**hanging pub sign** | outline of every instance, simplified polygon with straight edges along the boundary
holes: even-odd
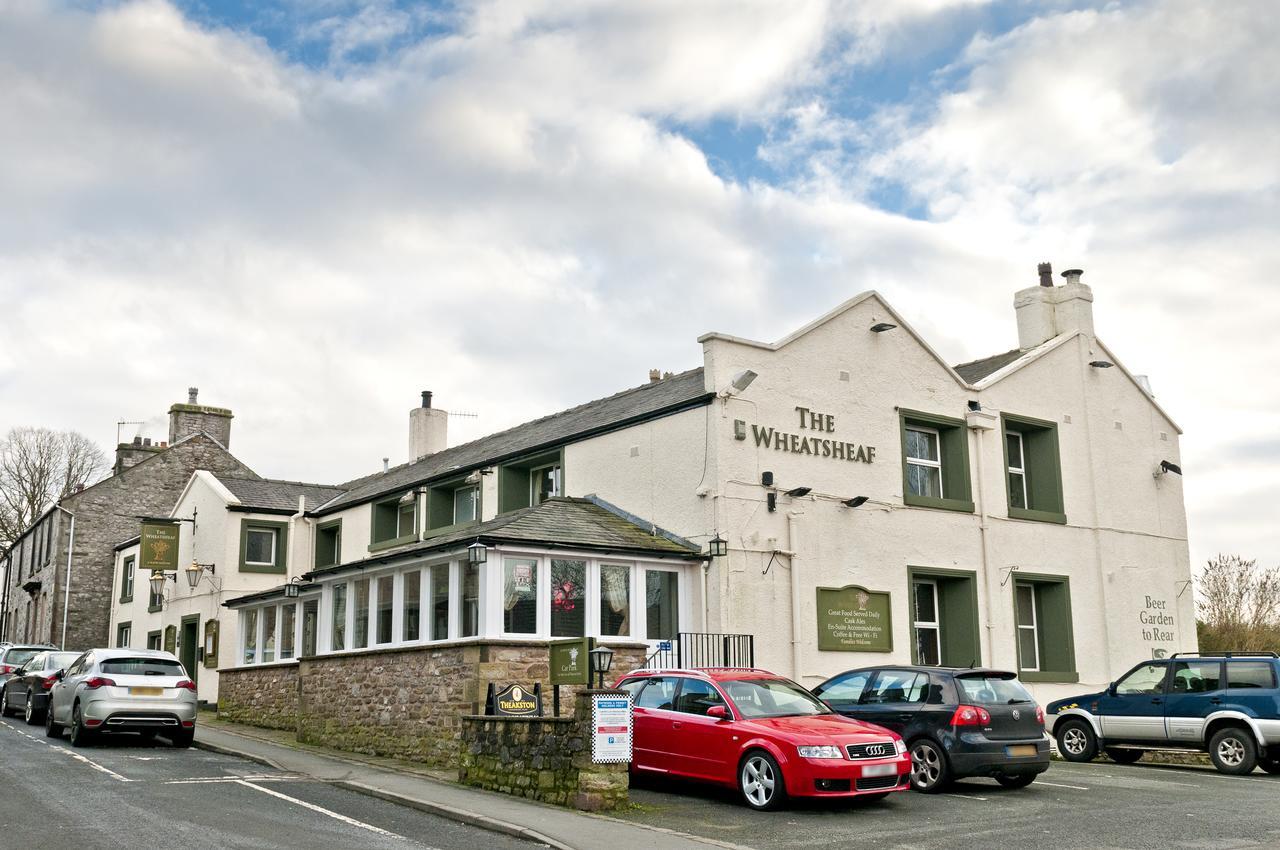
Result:
[[[871,591],[855,584],[839,588],[817,588],[818,649],[825,651],[880,652],[892,652],[892,638],[890,593]]]
[[[485,715],[504,716],[542,716],[541,684],[535,683],[532,690],[520,684],[511,684],[498,691],[494,684],[489,683],[485,709]]]
[[[567,640],[553,641],[550,645],[550,680],[552,685],[590,685],[590,652],[594,645],[594,638],[584,637]]]
[[[176,571],[178,567],[179,531],[179,523],[156,521],[146,521],[141,526],[139,569],[150,570]]]

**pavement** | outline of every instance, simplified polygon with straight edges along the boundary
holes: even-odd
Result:
[[[743,846],[714,836],[694,836],[657,823],[643,823],[577,811],[459,785],[445,780],[449,774],[398,760],[361,756],[332,749],[298,744],[291,734],[202,718],[197,724],[196,747],[245,759],[291,774],[300,775],[478,828],[563,850],[597,850],[601,848],[642,847],[646,850],[684,850],[715,847],[744,850]]]

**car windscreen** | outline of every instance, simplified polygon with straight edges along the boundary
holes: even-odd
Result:
[[[21,665],[32,658],[42,650],[35,648],[15,648],[8,651],[4,657],[4,663],[11,666],[16,667]]]
[[[831,710],[812,694],[795,684],[784,680],[760,679],[756,680],[738,680],[722,682],[721,686],[744,718],[763,718],[831,714]]]
[[[100,666],[102,674],[161,676],[184,676],[181,666],[177,661],[162,658],[123,657],[103,660]]]
[[[80,653],[71,652],[67,653],[50,653],[46,660],[44,669],[51,670],[65,669],[79,657]]]
[[[978,704],[998,705],[1034,702],[1033,697],[1014,676],[978,675],[956,677],[964,702]]]

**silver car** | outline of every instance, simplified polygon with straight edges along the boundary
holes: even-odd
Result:
[[[103,731],[125,731],[164,735],[177,747],[189,747],[193,740],[197,708],[196,687],[174,654],[157,650],[95,649],[84,653],[61,673],[51,689],[49,707],[45,717],[46,735],[59,738],[64,727],[69,728],[73,747],[90,744]]]

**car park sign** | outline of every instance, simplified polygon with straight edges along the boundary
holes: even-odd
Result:
[[[596,763],[607,763],[630,762],[632,754],[632,708],[630,698],[625,692],[605,694],[593,694],[592,699],[592,760]]]

